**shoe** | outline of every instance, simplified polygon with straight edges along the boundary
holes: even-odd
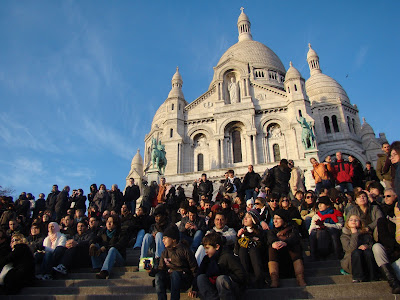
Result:
[[[307,285],[304,278],[304,267],[303,262],[301,259],[297,259],[297,260],[293,262],[293,265],[295,273],[298,286],[303,287],[304,287]]]
[[[105,270],[101,270],[100,273],[96,274],[96,279],[108,279],[109,275],[109,272]]]
[[[349,273],[347,273],[344,269],[340,269],[340,273],[343,275],[349,275]]]
[[[44,274],[42,278],[42,280],[53,280],[53,279],[52,275],[48,274]]]
[[[389,263],[382,265],[380,268],[382,272],[386,278],[389,284],[392,289],[392,294],[400,294],[400,283],[396,276],[394,271],[390,264]]]
[[[268,263],[269,273],[270,271],[271,282],[270,287],[273,288],[278,288],[279,286],[279,266],[278,262],[271,261]]]
[[[41,274],[37,274],[39,275],[35,275],[35,278],[38,280],[44,280],[43,277],[43,275]]]
[[[61,264],[60,263],[57,267],[53,267],[53,270],[64,275],[67,275],[67,270],[65,266]]]
[[[91,271],[93,271],[93,273],[99,273],[101,270],[101,268],[95,268]]]

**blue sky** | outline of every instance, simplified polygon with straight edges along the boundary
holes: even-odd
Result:
[[[224,52],[237,41],[237,19],[242,5],[251,22],[253,38],[267,45],[279,56],[287,69],[291,60],[306,80],[309,76],[306,55],[309,41],[318,54],[323,72],[337,80],[346,90],[352,103],[358,105],[361,117],[365,117],[377,133],[385,132],[390,142],[400,138],[396,124],[400,103],[396,76],[399,76],[400,22],[398,16],[400,1],[144,1],[1,1],[0,9],[0,185],[13,187],[18,195],[22,191],[31,192],[37,197],[40,192],[48,193],[55,182],[61,187],[68,184],[73,188],[83,188],[86,194],[91,183],[105,183],[108,188],[115,182],[123,189],[131,160],[139,147],[143,154],[144,136],[149,130],[154,113],[166,98],[171,87],[171,78],[178,65],[183,78],[183,92],[188,103],[206,91],[213,75],[213,69]]]

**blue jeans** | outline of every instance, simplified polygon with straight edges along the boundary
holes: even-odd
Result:
[[[197,283],[201,299],[213,300],[226,299],[236,299],[237,289],[238,288],[237,284],[230,279],[227,275],[222,275],[218,276],[216,280],[216,284],[214,285],[210,282],[208,277],[204,274],[202,274],[197,277]]]
[[[140,258],[147,257],[149,256],[149,249],[151,249],[155,250],[154,254],[155,258],[157,258],[161,257],[161,253],[164,251],[165,247],[163,241],[162,243],[163,235],[161,232],[158,232],[155,237],[155,240],[152,235],[148,233],[144,236],[141,248],[141,254]]]
[[[200,245],[204,236],[204,234],[201,230],[197,230],[194,236],[192,237],[188,236],[182,232],[181,237],[182,238],[189,242],[190,246],[191,244],[190,248],[194,254]]]
[[[66,248],[62,246],[59,246],[55,248],[53,252],[47,252],[44,254],[42,262],[40,268],[40,274],[51,274],[52,267],[58,264],[66,250]]]
[[[143,239],[145,235],[145,231],[146,230],[143,229],[139,230],[137,234],[136,241],[133,247],[134,249],[137,248],[141,248],[141,247],[143,240]]]
[[[136,212],[136,200],[132,201],[126,202],[126,206],[127,205],[129,210],[130,210],[132,214],[135,214]]]
[[[110,272],[114,265],[117,266],[123,266],[125,263],[124,259],[117,249],[114,246],[107,251],[102,253],[98,256],[93,256],[91,257],[93,270],[94,269],[99,268],[103,271],[104,270]]]
[[[257,198],[258,194],[254,189],[246,189],[245,192],[245,201],[246,201],[251,198],[253,198],[254,202],[256,198]]]
[[[180,294],[181,290],[186,290],[190,287],[192,283],[188,276],[184,275],[183,272],[175,271],[171,273],[167,273],[166,271],[161,271],[156,274],[155,279],[155,285],[157,294],[159,300],[167,300],[167,296],[166,291],[168,287],[170,287],[171,293],[171,300],[180,300]]]
[[[348,182],[344,182],[339,184],[341,192],[343,192],[344,193],[346,189],[348,193],[349,192],[353,191],[353,187],[352,183]]]

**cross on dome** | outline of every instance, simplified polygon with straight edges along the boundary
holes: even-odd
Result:
[[[242,7],[240,9],[242,14],[243,12],[244,14],[244,7]]]

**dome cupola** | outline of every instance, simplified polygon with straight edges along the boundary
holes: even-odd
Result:
[[[307,54],[307,61],[309,65],[310,71],[310,75],[316,74],[317,73],[321,73],[321,71],[319,63],[319,58],[316,52],[312,48],[310,43],[308,44],[309,50]]]
[[[169,93],[168,98],[177,97],[179,97],[184,99],[184,96],[182,90],[183,81],[181,76],[179,72],[179,68],[177,66],[175,74],[173,76],[171,81],[172,85],[171,91]]]
[[[253,40],[251,33],[250,26],[251,28],[251,24],[248,17],[244,12],[244,8],[242,6],[241,9],[241,13],[238,19],[237,26],[238,26],[239,38],[238,36],[239,42],[247,40]]]

